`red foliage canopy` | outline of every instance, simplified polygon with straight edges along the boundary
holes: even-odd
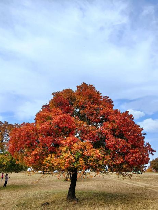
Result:
[[[96,90],[94,86],[84,83],[77,87],[77,90],[66,89],[62,91],[53,93],[53,97],[50,101],[48,105],[44,105],[40,111],[36,114],[35,123],[24,123],[19,127],[13,129],[10,135],[9,150],[13,157],[36,169],[40,169],[44,167],[50,170],[70,171],[75,169],[82,170],[90,169],[98,172],[105,170],[105,166],[108,165],[108,168],[112,171],[131,171],[134,169],[141,169],[149,160],[149,155],[154,152],[149,143],[145,143],[145,138],[142,132],[143,129],[133,121],[133,116],[126,112],[121,113],[118,109],[113,109],[113,104],[112,100],[105,96],[103,96]]]

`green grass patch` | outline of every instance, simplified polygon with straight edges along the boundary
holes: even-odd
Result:
[[[1,191],[12,191],[19,190],[23,190],[31,188],[31,186],[24,184],[19,185],[17,184],[13,184],[9,185],[9,183],[7,187],[4,187],[0,188]]]

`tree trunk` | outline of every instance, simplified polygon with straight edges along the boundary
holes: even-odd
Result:
[[[75,195],[75,190],[77,178],[77,169],[74,169],[71,173],[71,174],[70,178],[71,182],[68,193],[67,198],[67,200],[72,201],[74,200],[78,201],[78,200]]]

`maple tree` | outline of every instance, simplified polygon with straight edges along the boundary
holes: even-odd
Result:
[[[158,172],[158,158],[156,158],[151,161],[150,162],[150,167],[157,172]]]
[[[44,105],[40,111],[36,114],[34,123],[24,123],[19,127],[17,127],[10,132],[9,152],[13,155],[14,158],[23,163],[36,169],[44,168],[51,171],[57,170],[61,172],[69,172],[71,175],[71,182],[67,198],[68,200],[76,199],[75,192],[77,177],[77,170],[85,171],[88,169],[97,173],[106,171],[106,165],[110,171],[122,172],[131,171],[134,169],[141,170],[149,160],[149,154],[153,154],[154,151],[149,143],[145,143],[145,138],[142,132],[143,130],[140,126],[135,123],[132,116],[127,111],[122,113],[118,110],[113,108],[113,102],[108,96],[102,96],[100,92],[96,90],[94,86],[83,83],[79,86],[78,85],[76,91],[69,89],[53,93],[53,97],[49,102],[49,104]]]
[[[6,145],[9,140],[9,133],[14,126],[14,125],[9,123],[6,121],[2,122],[1,120],[0,123],[0,151],[4,152],[7,148],[6,148],[7,146]]]
[[[9,141],[9,134],[11,130],[15,127],[19,127],[18,126],[17,124],[11,124],[6,121],[2,122],[1,120],[0,122],[0,172],[20,172],[18,171],[26,170],[26,168],[25,166],[18,163],[16,161],[7,151],[7,145]]]

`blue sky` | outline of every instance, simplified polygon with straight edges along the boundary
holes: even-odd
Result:
[[[158,2],[153,0],[142,0],[138,1],[132,0],[60,0],[25,0],[21,1],[17,0],[1,0],[0,3],[0,109],[0,120],[12,123],[33,122],[36,113],[40,110],[41,106],[50,100],[53,92],[68,88],[74,89],[83,82],[94,85],[102,94],[110,97],[114,102],[116,108],[122,111],[128,110],[135,116],[135,122],[141,126],[147,134],[146,141],[151,143],[152,147],[158,151],[158,55]],[[157,152],[151,159],[158,157],[158,152]]]

